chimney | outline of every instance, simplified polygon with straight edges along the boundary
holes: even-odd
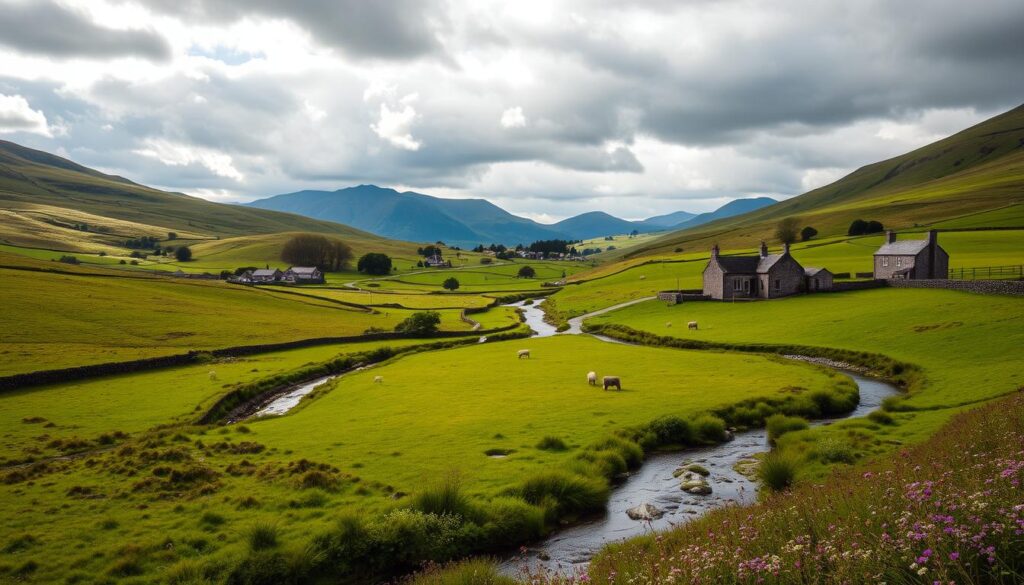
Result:
[[[886,243],[890,244],[895,242],[896,240],[896,232],[892,230],[887,230],[886,233]]]
[[[760,250],[760,255],[762,258],[767,256],[768,254],[768,248],[764,240],[761,241]]]
[[[929,245],[933,246],[937,244],[937,230],[933,229],[927,232]]]
[[[928,276],[931,280],[939,277],[936,271],[937,253],[937,230],[932,229],[927,232],[928,238],[928,247],[929,263]],[[946,278],[946,275],[942,275],[942,278]]]
[[[719,246],[716,244],[714,244],[711,250],[711,258],[717,258],[719,255]]]
[[[788,243],[784,243],[783,246],[783,254],[789,254],[790,250],[790,244]]]

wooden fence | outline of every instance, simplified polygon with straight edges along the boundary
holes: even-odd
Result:
[[[1024,265],[1008,265],[1004,266],[998,266],[959,268],[950,269],[948,279],[953,280],[1024,280]]]

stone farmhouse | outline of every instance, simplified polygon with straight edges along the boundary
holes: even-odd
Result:
[[[703,295],[709,298],[719,300],[748,299],[768,299],[788,296],[809,290],[814,291],[831,290],[833,282],[832,272],[822,268],[805,268],[791,256],[788,243],[784,245],[781,254],[769,254],[767,245],[762,241],[759,256],[722,256],[717,245],[712,248],[711,257],[703,273]]]
[[[281,275],[281,281],[290,284],[323,284],[325,280],[323,273],[316,267],[290,267]]]
[[[886,232],[886,241],[874,254],[874,279],[946,279],[948,274],[949,255],[937,242],[937,230],[927,231],[927,238],[923,240],[907,240],[897,241],[896,233],[890,230]]]
[[[269,283],[273,283],[279,281],[283,273],[278,269],[258,269],[244,274],[243,276],[247,276],[249,281],[254,284]]]

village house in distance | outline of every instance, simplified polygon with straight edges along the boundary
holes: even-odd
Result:
[[[291,267],[284,271],[269,268],[245,271],[236,278],[234,282],[245,284],[323,284],[325,279],[322,271],[315,267]]]
[[[949,255],[937,242],[937,230],[927,231],[927,238],[923,240],[909,240],[897,241],[897,234],[890,229],[886,234],[886,241],[874,254],[874,279],[944,279],[948,276]]]

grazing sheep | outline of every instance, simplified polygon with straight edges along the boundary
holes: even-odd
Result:
[[[645,280],[646,278],[646,276],[644,275],[640,275],[639,279],[641,280]]]
[[[530,350],[526,349],[523,349],[518,351],[517,356],[518,354],[518,359],[529,358],[530,358]]]
[[[616,376],[604,376],[602,380],[603,384],[603,389],[608,390],[609,388],[614,386],[618,390],[622,391],[620,378]]]
[[[379,375],[374,377],[373,382],[373,383],[378,384],[382,384],[384,380],[382,376]]]
[[[589,371],[587,375],[587,380],[589,384],[589,385],[596,386],[597,382],[597,376],[596,372],[592,371]]]
[[[698,330],[698,325],[697,321],[690,321],[688,324],[688,329],[691,330]]]
[[[666,322],[665,326],[667,327],[665,328],[670,328],[672,327],[672,323],[670,322]]]
[[[218,381],[218,376],[216,372],[211,370],[210,372],[209,370],[208,376],[210,381]]]

